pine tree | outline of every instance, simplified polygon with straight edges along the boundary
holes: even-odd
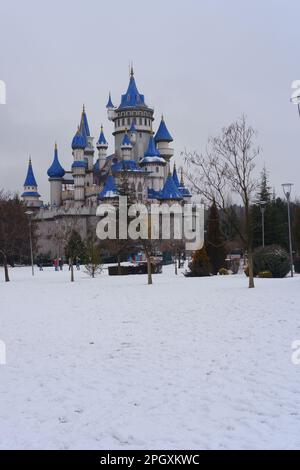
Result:
[[[212,274],[216,275],[219,272],[220,268],[225,267],[225,260],[226,254],[224,244],[224,239],[221,233],[220,226],[219,215],[217,207],[215,201],[214,201],[210,209],[208,219],[208,228],[206,244],[206,249],[211,265],[212,270]]]
[[[205,247],[201,248],[203,249],[198,250],[193,253],[192,261],[189,264],[189,271],[185,273],[186,278],[187,277],[200,277],[209,276],[211,272],[211,267],[209,259],[205,249]]]

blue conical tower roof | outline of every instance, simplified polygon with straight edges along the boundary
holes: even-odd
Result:
[[[173,139],[166,126],[163,116],[162,116],[161,120],[160,125],[155,136],[155,142],[172,142],[173,140]]]
[[[112,102],[111,95],[110,91],[109,94],[109,98],[107,103],[106,108],[114,108],[114,106]]]
[[[182,197],[178,189],[178,188],[174,182],[173,178],[171,174],[169,174],[166,180],[163,188],[158,198],[164,200],[180,200],[183,198]]]
[[[146,157],[160,157],[160,154],[156,147],[154,139],[152,134],[149,139],[148,147],[144,155]]]
[[[133,120],[129,131],[130,131],[130,133],[138,132],[136,130],[136,128]]]
[[[65,171],[61,165],[58,158],[58,152],[57,145],[55,142],[54,157],[53,161],[47,172],[48,176],[51,178],[61,178],[65,175]]]
[[[80,149],[85,149],[86,147],[86,140],[85,136],[81,133],[79,127],[72,141],[72,148],[73,150]]]
[[[134,76],[133,68],[131,67],[130,79],[128,87],[126,93],[121,96],[121,101],[120,108],[134,107],[141,106],[145,107],[146,106],[144,100],[144,95],[140,94],[137,88]]]
[[[179,181],[177,172],[175,163],[174,165],[173,172],[173,178],[174,182],[178,189],[179,185],[180,187],[180,183]]]
[[[105,199],[118,197],[118,192],[113,175],[110,173],[109,172],[104,188],[98,195],[98,199]]]
[[[192,197],[192,196],[188,188],[184,185],[183,175],[183,171],[181,168],[181,177],[180,184],[178,188],[178,189],[182,197]]]
[[[97,144],[98,147],[105,146],[103,147],[107,147],[108,144],[105,138],[103,130],[103,126],[101,124],[101,129],[99,137]]]
[[[29,160],[27,174],[24,184],[24,186],[30,186],[37,187],[37,185],[35,177],[33,171],[31,159],[30,157]]]
[[[130,139],[128,135],[127,131],[126,129],[122,143],[122,147],[124,146],[128,147],[132,147],[132,145]]]
[[[80,132],[86,137],[90,137],[90,132],[87,117],[85,110],[85,106],[83,104],[83,108],[81,117],[80,128]]]

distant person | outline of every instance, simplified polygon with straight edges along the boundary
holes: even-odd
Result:
[[[53,263],[55,268],[55,271],[58,271],[58,260],[59,259],[55,258]]]
[[[59,258],[59,268],[61,272],[63,269],[63,262],[62,258]]]
[[[77,257],[76,260],[76,266],[77,270],[80,270],[80,258]]]

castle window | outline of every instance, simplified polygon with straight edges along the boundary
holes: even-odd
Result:
[[[139,118],[139,124],[142,125],[142,118]]]
[[[142,138],[142,133],[139,134],[140,138]]]
[[[158,174],[159,170],[159,167],[156,167],[156,171]]]
[[[136,126],[136,118],[133,118],[133,121]]]
[[[130,118],[127,118],[127,124],[129,127],[130,123]]]
[[[123,117],[122,122],[122,126],[126,125],[125,124],[125,119]]]

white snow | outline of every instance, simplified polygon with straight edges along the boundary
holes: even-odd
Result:
[[[291,343],[300,337],[300,277],[279,280],[257,279],[255,289],[247,290],[247,279],[242,275],[205,278],[184,278],[181,273],[176,277],[172,266],[164,268],[163,274],[155,275],[153,286],[146,285],[146,276],[109,277],[105,272],[92,280],[82,272],[75,271],[76,283],[70,284],[68,271],[56,272],[50,268],[31,277],[30,268],[10,269],[11,283],[0,282],[0,339],[6,343],[7,365],[0,365],[0,449],[53,449],[245,449],[300,449],[300,367],[291,362]]]

